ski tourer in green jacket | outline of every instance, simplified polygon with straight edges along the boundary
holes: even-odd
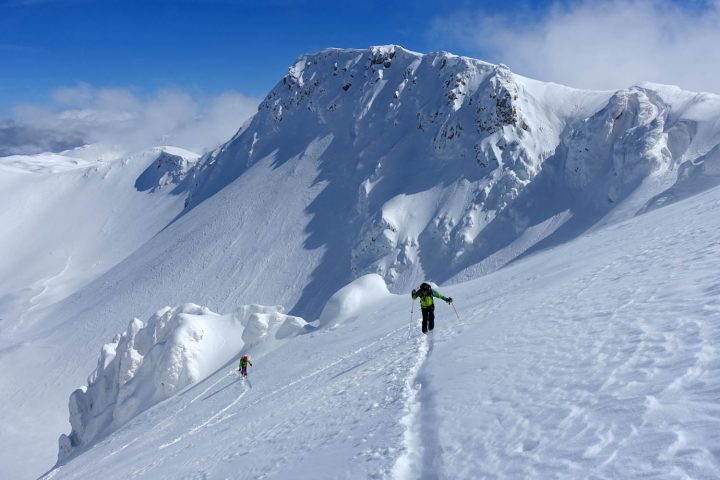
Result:
[[[253,365],[251,361],[249,359],[248,355],[244,355],[240,360],[239,365],[239,369],[241,376],[246,377],[247,377],[247,369],[248,363],[251,367]]]
[[[452,297],[446,297],[436,290],[432,289],[430,285],[426,283],[422,283],[418,290],[413,289],[411,295],[413,299],[420,298],[421,309],[423,318],[422,325],[422,332],[425,333],[434,329],[434,302],[433,298],[438,298],[452,304]]]

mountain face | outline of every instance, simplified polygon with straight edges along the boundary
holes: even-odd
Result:
[[[504,67],[446,53],[418,54],[392,45],[361,50],[331,49],[300,57],[260,105],[258,113],[225,144],[201,158],[172,149],[127,158],[111,165],[68,156],[3,157],[0,191],[6,200],[0,219],[6,228],[0,242],[12,254],[0,258],[1,367],[7,373],[0,401],[17,406],[0,413],[0,422],[18,435],[0,443],[0,466],[26,453],[22,446],[33,444],[33,463],[51,465],[57,455],[57,436],[67,430],[67,397],[96,365],[98,351],[134,318],[148,318],[164,305],[198,304],[224,315],[248,304],[283,305],[289,314],[313,323],[336,291],[364,274],[378,274],[392,293],[405,293],[424,279],[448,286],[480,277],[521,258],[651,210],[657,226],[657,210],[719,184],[720,97],[651,84],[639,84],[617,92],[582,91],[520,77]],[[377,295],[359,296],[357,317],[368,318]],[[393,304],[393,312],[405,316],[405,308]],[[342,330],[335,330],[332,337],[342,343]],[[481,286],[491,290],[495,276]]]
[[[304,158],[302,168],[317,168],[314,180],[324,188],[308,207],[313,219],[304,230],[326,252],[316,274],[324,275],[322,264],[331,263],[349,279],[368,273],[380,273],[393,291],[403,291],[427,277],[441,282],[472,277],[498,268],[526,252],[572,239],[598,223],[628,198],[633,198],[626,210],[618,209],[614,221],[634,215],[653,197],[672,185],[680,163],[698,160],[720,142],[720,128],[712,122],[720,115],[718,96],[685,92],[673,87],[643,84],[616,92],[589,92],[533,81],[513,74],[508,68],[442,52],[423,56],[391,45],[363,50],[331,49],[301,57],[262,102],[257,115],[232,140],[207,157],[198,170],[187,205],[191,209],[257,164],[267,162],[274,169],[293,159]],[[295,307],[303,313],[316,313],[318,306],[301,297]]]

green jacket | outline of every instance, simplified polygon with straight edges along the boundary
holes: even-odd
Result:
[[[411,295],[413,299],[420,298],[421,302],[421,308],[427,308],[434,304],[433,297],[439,298],[446,301],[449,299],[437,291],[431,288],[430,295],[424,296],[422,294],[419,290],[412,294]]]
[[[248,364],[252,366],[253,365],[251,361],[248,359],[249,360],[245,360],[244,358],[240,358],[239,368],[246,367]]]

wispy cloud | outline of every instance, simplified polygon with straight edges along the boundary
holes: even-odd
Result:
[[[689,90],[720,92],[720,12],[720,0],[707,1],[673,2],[666,0],[586,0],[579,2],[556,2],[540,12],[527,10],[498,15],[485,10],[459,11],[434,19],[430,34],[434,41],[451,48],[456,47],[491,61],[504,63],[519,73],[536,78],[584,88],[605,89],[623,88],[641,81],[674,84]]]
[[[87,142],[100,142],[134,148],[168,144],[199,151],[207,150],[229,139],[247,119],[256,112],[258,100],[230,90],[211,99],[201,100],[184,91],[175,89],[163,89],[148,95],[141,95],[129,88],[99,88],[86,84],[79,84],[71,87],[60,87],[52,92],[47,105],[23,104],[14,106],[14,121],[33,127],[63,132],[84,138]]]

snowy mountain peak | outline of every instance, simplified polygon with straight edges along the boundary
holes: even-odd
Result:
[[[290,67],[289,72],[261,104],[260,110],[271,110],[273,120],[280,122],[297,107],[304,106],[316,115],[321,124],[331,120],[328,112],[338,112],[335,116],[342,116],[344,109],[352,109],[359,121],[368,114],[381,113],[399,121],[403,118],[404,109],[401,107],[405,98],[411,100],[418,95],[410,92],[419,91],[421,96],[432,87],[435,91],[427,96],[435,101],[423,112],[426,118],[418,118],[418,128],[423,129],[432,119],[435,123],[440,115],[458,110],[476,94],[485,81],[489,84],[485,87],[496,101],[495,123],[482,123],[479,127],[487,131],[515,122],[517,113],[513,110],[512,101],[517,99],[517,87],[508,68],[442,52],[424,55],[415,53],[390,44],[363,50],[349,50],[331,49],[303,56]],[[418,87],[418,78],[423,80]],[[482,117],[483,109],[477,114]]]
[[[607,214],[611,206],[632,195],[648,178],[669,175],[679,163],[719,142],[717,128],[700,138],[693,135],[695,120],[685,119],[675,107],[681,94],[647,84],[616,92],[588,92],[530,80],[513,74],[509,68],[447,53],[418,54],[392,44],[364,49],[329,49],[300,57],[262,102],[256,117],[229,142],[202,160],[187,205],[189,209],[213,195],[256,164],[269,160],[276,166],[297,158],[305,169],[318,169],[317,178],[327,182],[332,198],[347,214],[341,237],[352,255],[342,262],[350,278],[367,273],[380,273],[394,292],[405,289],[424,278],[446,281],[464,272],[491,270],[508,262],[547,237],[555,237],[558,242],[576,235]],[[534,240],[517,242],[533,225],[546,225]],[[533,199],[550,196],[554,203],[540,209]],[[632,212],[625,212],[625,218],[644,207],[638,196]],[[660,191],[642,193],[645,202]]]

